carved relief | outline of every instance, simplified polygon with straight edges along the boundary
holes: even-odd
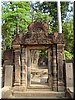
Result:
[[[57,54],[58,66],[58,79],[62,80],[63,76],[63,52],[64,54],[63,48],[64,48],[63,44],[57,44]]]
[[[57,32],[55,32],[53,36],[53,39],[54,43],[64,43],[64,36],[62,32],[62,34]]]
[[[30,33],[34,34],[37,33],[35,34],[40,33],[43,34],[44,32],[47,37],[49,28],[48,23],[42,22],[35,22],[31,24],[30,24],[28,28],[28,29]]]
[[[27,62],[26,58],[27,60],[26,55],[26,48],[22,47],[22,53],[21,51],[22,55],[21,53],[22,57],[21,55],[22,63],[22,85],[26,87],[25,84],[26,86],[26,80],[27,82],[26,77],[27,69],[26,71],[27,65],[26,61]]]
[[[28,28],[28,33],[23,36],[21,40],[22,40],[21,43],[28,44],[48,44],[52,43],[52,38],[48,37],[48,31],[49,27],[47,23],[41,22],[33,22],[35,23],[30,24]]]
[[[20,50],[15,50],[15,81],[14,85],[20,85],[20,78],[21,80],[20,75],[21,68],[20,67],[21,65],[19,64],[21,64],[19,60],[20,58]]]
[[[63,34],[56,32],[53,34],[48,34],[49,32],[49,25],[47,23],[43,22],[35,22],[31,23],[28,27],[28,32],[24,34],[17,34],[16,37],[13,42],[13,45],[22,44],[32,44],[30,45],[35,44],[47,44],[60,43],[64,43],[64,38]]]

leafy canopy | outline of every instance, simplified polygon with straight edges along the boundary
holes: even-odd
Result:
[[[6,48],[11,48],[12,41],[14,38],[16,32],[16,28],[18,25],[20,33],[26,32],[27,30],[28,25],[31,21],[30,14],[30,10],[31,10],[29,2],[19,1],[21,2],[5,2],[7,3],[3,2],[2,5],[3,5],[2,10],[2,23],[3,21],[2,26],[2,33],[4,40],[5,38],[5,44],[6,42],[5,46],[6,44]]]

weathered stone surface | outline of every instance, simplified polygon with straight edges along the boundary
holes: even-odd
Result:
[[[57,44],[57,57],[58,69],[58,91],[64,91],[65,87],[64,89],[64,84],[63,71],[63,65],[64,61],[63,63],[64,57],[64,44]]]
[[[8,86],[12,87],[13,83],[13,66],[11,65],[5,65],[5,76],[4,80],[5,78],[4,82],[4,86]]]
[[[30,45],[35,44],[52,44],[52,38],[50,38],[47,36],[46,38],[45,34],[37,33],[39,34],[33,34],[29,37],[26,37],[26,35],[23,36],[22,39],[21,43],[24,44],[32,44]],[[30,33],[29,32],[29,34],[30,34]]]
[[[48,23],[44,22],[34,22],[28,26],[28,29],[30,33],[35,34],[41,33],[41,35],[44,34],[47,36],[48,36],[49,27]]]
[[[17,45],[22,43],[21,42],[22,34],[16,34],[16,36],[12,43],[13,44]]]
[[[41,90],[34,91],[33,89],[29,91],[20,92],[20,93],[17,91],[14,92],[15,99],[16,98],[24,98],[37,99],[41,99],[39,98],[44,99],[60,99],[64,97],[65,97],[65,93],[63,92],[56,92],[45,90],[39,89]]]
[[[4,59],[4,64],[6,65],[13,64],[13,50],[5,50],[4,53],[3,57]]]
[[[64,34],[62,33],[55,32],[53,36],[53,43],[64,43]]]
[[[56,45],[53,45],[53,57],[52,61],[53,59],[53,65],[52,63],[53,67],[52,65],[53,69],[53,91],[57,91],[57,70],[56,57]]]
[[[49,34],[49,27],[48,23],[42,22],[35,22],[31,23],[28,27],[28,32],[26,33],[20,34],[16,34],[15,40],[14,38],[12,45],[13,43],[14,54],[14,58],[15,72],[15,76],[14,74],[15,80],[14,85],[16,86],[20,85],[22,87],[24,86],[26,90],[27,85],[28,86],[30,86],[31,82],[30,84],[31,78],[30,80],[31,76],[31,59],[30,50],[48,50],[48,82],[49,82],[48,84],[50,89],[54,88],[52,89],[55,91],[57,91],[57,88],[62,89],[58,87],[62,87],[58,84],[57,80],[58,81],[62,80],[63,82],[63,59],[64,43],[64,35],[60,33],[56,32],[52,34]],[[9,59],[6,55],[6,59],[5,60],[7,61]]]
[[[63,66],[64,54],[64,45],[62,44],[57,44],[57,56],[58,68],[58,80],[62,80],[63,78]]]
[[[63,34],[56,32],[53,34],[49,34],[49,25],[47,23],[41,22],[34,22],[28,26],[28,32],[24,34],[17,34],[16,37],[13,42],[13,45],[22,44],[28,45],[29,43],[29,45],[40,44],[47,44],[60,43],[64,43],[64,38]]]
[[[10,86],[6,86],[1,89],[2,94],[1,95],[1,99],[6,99],[10,98],[10,97],[12,94],[12,88]]]
[[[22,53],[21,57],[22,61],[22,77],[21,78],[22,86],[24,86],[24,90],[26,90],[27,86],[27,48],[22,48]]]
[[[20,85],[21,83],[21,75],[20,77],[21,71],[21,67],[20,54],[20,50],[15,50],[15,81],[14,85]]]
[[[66,63],[66,83],[67,89],[69,87],[73,87],[74,86],[73,75],[73,61],[67,60]]]
[[[53,85],[52,80],[53,82],[52,77],[52,67],[51,69],[52,65],[51,67],[52,61],[52,48],[49,48],[48,51],[48,82],[49,86],[51,89],[52,91],[52,83]]]

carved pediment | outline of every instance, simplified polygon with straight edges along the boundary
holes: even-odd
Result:
[[[64,37],[63,33],[60,33],[56,32],[53,34],[48,34],[49,29],[49,25],[47,23],[43,22],[35,22],[31,23],[28,27],[28,32],[24,34],[17,34],[15,40],[14,38],[13,44],[15,45],[20,44],[18,45],[23,44],[27,45],[28,43],[28,45],[39,44],[47,44],[60,43],[64,43]]]
[[[32,34],[28,37],[26,33],[22,38],[22,39],[21,43],[24,44],[52,44],[52,38],[48,37],[50,36],[46,36],[43,34],[42,36],[39,32],[39,34]]]
[[[52,38],[49,38],[48,35],[49,27],[48,23],[42,22],[35,22],[31,23],[28,27],[28,33],[23,36],[22,39],[21,43],[26,44],[47,44],[52,43]]]
[[[33,34],[40,34],[40,32],[42,36],[44,33],[47,37],[48,35],[49,27],[48,23],[44,22],[34,22],[28,26],[28,31]]]

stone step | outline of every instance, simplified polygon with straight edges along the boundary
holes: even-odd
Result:
[[[52,90],[49,86],[45,85],[32,85],[27,87],[29,88],[27,89],[26,90],[25,86],[16,86],[12,88],[12,91],[23,91],[31,89],[30,90],[32,89],[33,91],[33,88],[35,92],[35,89],[41,91],[42,90],[43,91],[47,89],[47,90],[51,91]]]
[[[27,88],[32,89],[48,89],[51,88],[47,85],[38,85],[40,84],[36,85],[37,84],[33,85],[32,85]]]
[[[38,88],[34,88],[30,89],[27,89],[27,91],[50,91],[52,90],[48,88],[42,89],[44,88],[38,89],[40,88],[36,89]]]
[[[29,91],[15,91],[11,94],[13,95],[9,97],[12,98],[64,98],[65,96],[65,92],[56,92],[47,90],[43,91],[39,91],[35,90],[36,91],[32,90],[27,90]]]

